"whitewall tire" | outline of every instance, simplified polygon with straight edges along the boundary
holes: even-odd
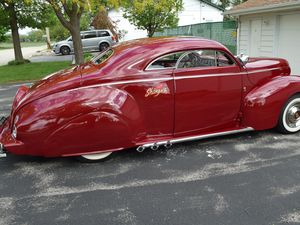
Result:
[[[291,98],[288,101],[283,108],[281,112],[277,127],[279,131],[286,134],[295,133],[299,131],[300,131],[300,95],[296,95]]]
[[[103,152],[105,153],[90,154],[82,155],[78,157],[78,161],[79,160],[83,162],[96,162],[108,160],[112,153],[113,152]]]

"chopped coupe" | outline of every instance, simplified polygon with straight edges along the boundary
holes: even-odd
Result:
[[[249,58],[247,62],[231,54],[227,48],[215,41],[190,37],[166,37],[162,38],[143,39],[121,43],[106,50],[87,63],[55,73],[35,83],[30,87],[20,87],[13,102],[11,113],[0,126],[0,152],[3,157],[7,153],[36,156],[55,157],[77,156],[90,161],[102,160],[113,152],[135,147],[140,152],[148,148],[156,149],[160,146],[170,147],[174,143],[248,131],[270,129],[276,127],[282,133],[294,133],[300,131],[300,77],[290,75],[291,71],[287,60],[274,58]]]

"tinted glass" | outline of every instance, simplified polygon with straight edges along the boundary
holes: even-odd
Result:
[[[95,38],[96,36],[96,32],[87,32],[89,33],[84,33],[84,39]]]
[[[98,36],[101,37],[110,36],[110,34],[106,31],[98,31]]]
[[[175,68],[177,62],[180,57],[183,53],[184,52],[180,52],[178,53],[170,54],[162,57],[158,59],[149,65],[147,69],[151,70],[156,69],[174,68]]]

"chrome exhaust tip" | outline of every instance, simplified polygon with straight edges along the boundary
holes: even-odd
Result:
[[[154,143],[151,147],[151,149],[155,151],[158,150],[159,146],[156,142],[155,145]]]
[[[145,147],[143,146],[139,146],[136,150],[138,151],[136,152],[142,153],[145,149]]]
[[[1,142],[0,145],[0,158],[3,158],[7,156],[5,151],[4,146]]]
[[[165,145],[164,143],[164,147],[168,149],[172,147],[172,144],[169,140]]]

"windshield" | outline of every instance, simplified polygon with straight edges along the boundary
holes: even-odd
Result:
[[[93,63],[98,65],[102,63],[112,56],[114,52],[112,49],[107,49],[107,50],[95,57],[91,60]]]

